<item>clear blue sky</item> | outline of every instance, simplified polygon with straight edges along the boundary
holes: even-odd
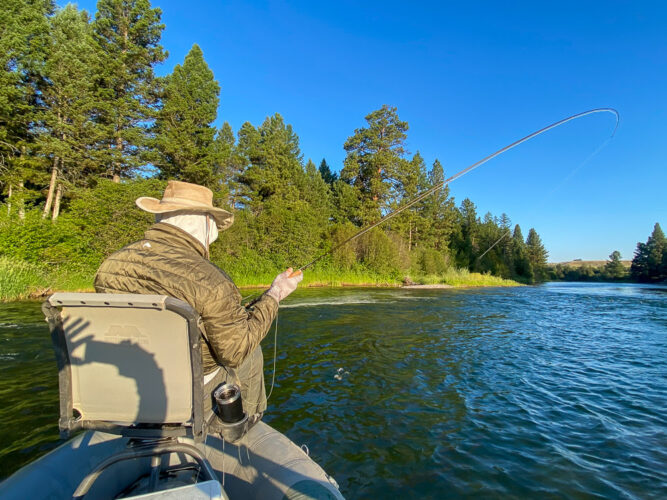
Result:
[[[408,150],[421,152],[429,166],[438,157],[450,175],[512,141],[565,116],[595,107],[614,107],[622,114],[617,136],[596,155],[584,162],[609,137],[614,123],[612,115],[594,115],[544,135],[450,184],[457,203],[470,196],[482,217],[487,210],[498,216],[505,211],[525,232],[535,226],[550,253],[552,263],[576,258],[605,259],[614,249],[631,259],[637,241],[645,241],[657,221],[667,231],[667,4],[663,2],[466,2],[346,2],[252,2],[217,0],[154,0],[152,5],[162,7],[165,26],[162,42],[171,56],[157,71],[164,75],[183,60],[193,43],[198,43],[222,88],[218,124],[228,120],[236,132],[245,120],[257,125],[268,115],[279,112],[299,135],[304,159],[326,160],[336,171],[342,167],[344,140],[365,123],[364,116],[384,104],[397,106],[400,118],[409,122]],[[95,1],[80,1],[79,6],[94,14]]]

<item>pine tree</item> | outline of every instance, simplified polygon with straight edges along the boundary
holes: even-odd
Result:
[[[338,179],[338,175],[336,173],[332,172],[329,166],[324,158],[323,158],[320,164],[319,169],[320,174],[322,178],[327,184],[332,185]]]
[[[631,275],[634,280],[644,282],[649,280],[648,251],[646,243],[638,242],[631,265]]]
[[[362,220],[366,223],[376,220],[389,209],[391,198],[390,190],[404,159],[408,126],[407,122],[400,121],[396,108],[384,105],[378,110],[374,111],[365,117],[368,126],[355,130],[355,134],[346,140],[344,147],[347,153],[341,175],[341,179],[357,187],[361,196],[362,204]]]
[[[530,282],[532,282],[534,278],[534,274],[532,266],[522,234],[521,227],[517,224],[514,229],[512,238],[513,250],[513,260],[514,264],[513,277]]]
[[[621,261],[621,255],[619,251],[613,251],[609,256],[610,261],[605,264],[605,274],[607,278],[612,279],[620,279],[626,276],[626,271]]]
[[[428,246],[444,253],[448,248],[456,220],[457,216],[457,212],[453,198],[449,196],[450,190],[447,184],[443,188],[437,191],[424,200],[424,217],[427,223],[425,230],[426,233],[424,237],[427,241]],[[427,189],[443,182],[445,178],[442,164],[436,158],[428,175]]]
[[[216,155],[218,160],[218,164],[216,169],[222,181],[226,186],[226,199],[221,202],[227,205],[233,209],[237,209],[241,208],[241,201],[243,197],[243,190],[239,180],[245,167],[245,159],[238,153],[236,142],[232,128],[228,122],[224,122],[217,134],[215,139]]]
[[[161,9],[151,7],[149,0],[99,0],[93,27],[99,64],[96,68],[98,109],[95,114],[96,120],[104,129],[104,139],[98,145],[107,166],[107,175],[118,183],[121,176],[128,176],[144,164],[143,156],[149,142],[149,125],[155,117],[158,98],[158,90],[153,68],[168,56],[159,43],[164,25],[160,23]]]
[[[239,132],[238,151],[248,164],[239,180],[249,189],[250,196],[256,206],[266,201],[273,196],[279,196],[289,200],[297,200],[300,196],[300,190],[304,185],[304,174],[301,162],[302,156],[299,145],[299,138],[294,132],[291,125],[287,125],[279,113],[265,119],[261,126],[256,129],[249,123],[244,124]]]
[[[395,180],[391,190],[392,201],[390,205],[391,210],[395,210],[399,207],[409,202],[427,188],[427,176],[425,163],[418,151],[409,162],[405,160],[397,162],[399,168],[395,174]],[[411,251],[418,242],[419,237],[423,235],[426,224],[424,218],[424,202],[420,203],[403,212],[398,216],[393,224],[407,242],[408,251]]]
[[[662,281],[667,279],[667,270],[664,265],[667,261],[667,242],[659,223],[656,223],[653,231],[645,244],[639,241],[631,266],[631,275],[633,279],[641,282]]]
[[[23,218],[25,203],[40,196],[39,191],[28,191],[25,187],[28,183],[40,188],[45,183],[42,160],[36,156],[33,128],[40,119],[40,91],[44,82],[44,65],[48,50],[49,32],[48,16],[55,10],[53,0],[5,0],[0,11],[0,180],[3,184],[9,210],[14,207],[19,216]]]
[[[665,274],[663,267],[664,258],[667,251],[667,241],[659,223],[655,223],[653,231],[647,242],[649,276],[652,281],[661,281],[667,279],[667,274]]]
[[[96,129],[90,119],[90,114],[95,105],[93,99],[94,94],[93,83],[94,52],[92,42],[92,34],[87,13],[70,4],[59,10],[51,20],[51,44],[45,64],[46,81],[41,93],[41,98],[44,108],[42,119],[43,130],[39,137],[41,153],[50,159],[51,172],[48,193],[43,212],[43,218],[52,213],[52,218],[57,219],[64,183],[83,185],[90,175],[96,172],[98,164],[91,153],[96,139]]]
[[[207,186],[215,191],[221,190],[222,173],[218,171],[221,151],[215,142],[216,130],[212,124],[216,118],[219,101],[220,86],[205,61],[201,49],[195,43],[185,58],[183,65],[176,65],[172,74],[168,76],[164,87],[163,106],[158,115],[155,127],[155,142],[158,153],[156,165],[159,169],[159,177],[165,179],[176,179]],[[222,141],[229,141],[228,132]]]
[[[547,262],[548,254],[537,233],[534,228],[530,228],[526,243],[526,247],[528,256],[535,278],[541,281],[545,279],[546,274],[545,274]]]
[[[340,179],[339,179],[332,184],[333,216],[334,222],[341,224],[350,223],[356,226],[361,226],[362,222],[360,214],[362,201],[360,192],[358,188]]]
[[[263,255],[270,256],[278,266],[295,265],[310,260],[321,245],[329,220],[329,214],[324,200],[317,196],[318,189],[325,193],[328,188],[318,173],[314,163],[310,162],[308,172],[304,171],[298,137],[280,115],[268,117],[258,129],[248,123],[244,124],[239,132],[237,150],[247,164],[239,180],[246,189],[244,204],[253,216],[249,223],[253,241],[252,247]]]
[[[305,201],[307,201],[313,209],[319,213],[328,221],[331,215],[331,187],[322,177],[314,162],[309,159],[305,167],[306,185],[303,193]]]
[[[465,198],[462,202],[458,211],[458,229],[452,242],[453,250],[455,252],[458,266],[472,270],[479,247],[478,231],[479,221],[477,217],[475,204],[469,198]]]
[[[500,227],[502,231],[501,238],[502,238],[498,244],[500,249],[505,266],[505,270],[503,273],[503,278],[511,278],[514,267],[512,247],[512,239],[511,220],[507,214],[503,213],[500,219]]]
[[[501,276],[505,275],[509,272],[505,267],[502,253],[499,244],[503,236],[503,229],[499,224],[499,220],[492,216],[491,212],[487,212],[484,217],[482,222],[479,227],[479,236],[480,242],[479,255],[475,261],[475,270]]]

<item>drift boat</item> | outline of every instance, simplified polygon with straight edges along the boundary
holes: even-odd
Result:
[[[250,427],[245,413],[229,409],[240,406],[240,391],[232,386],[216,396],[215,410],[205,414],[203,399],[211,396],[211,389],[204,386],[201,364],[200,318],[188,304],[170,297],[153,295],[56,293],[43,304],[55,349],[59,372],[60,408],[59,428],[62,436],[71,439],[0,483],[0,499],[74,498],[91,500],[117,498],[151,499],[343,499],[335,480],[308,456],[307,449],[300,448],[285,436],[261,421]],[[225,418],[235,414],[240,418]]]

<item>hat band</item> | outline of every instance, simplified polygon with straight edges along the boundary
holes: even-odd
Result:
[[[164,197],[160,202],[160,204],[166,204],[173,203],[178,204],[195,207],[208,208],[214,208],[212,205],[201,202],[194,201],[189,199],[176,197]]]

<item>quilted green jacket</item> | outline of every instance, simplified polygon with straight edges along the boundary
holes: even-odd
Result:
[[[204,257],[205,249],[199,241],[180,228],[164,223],[156,223],[147,230],[144,238],[125,247],[107,258],[102,264],[95,277],[95,288],[98,293],[130,293],[167,295],[187,302],[201,315],[208,340],[202,339],[203,370],[205,374],[211,373],[220,365],[233,368],[239,366],[258,346],[267,333],[277,313],[278,303],[271,297],[265,294],[250,309],[241,305],[241,294],[229,276]]]

